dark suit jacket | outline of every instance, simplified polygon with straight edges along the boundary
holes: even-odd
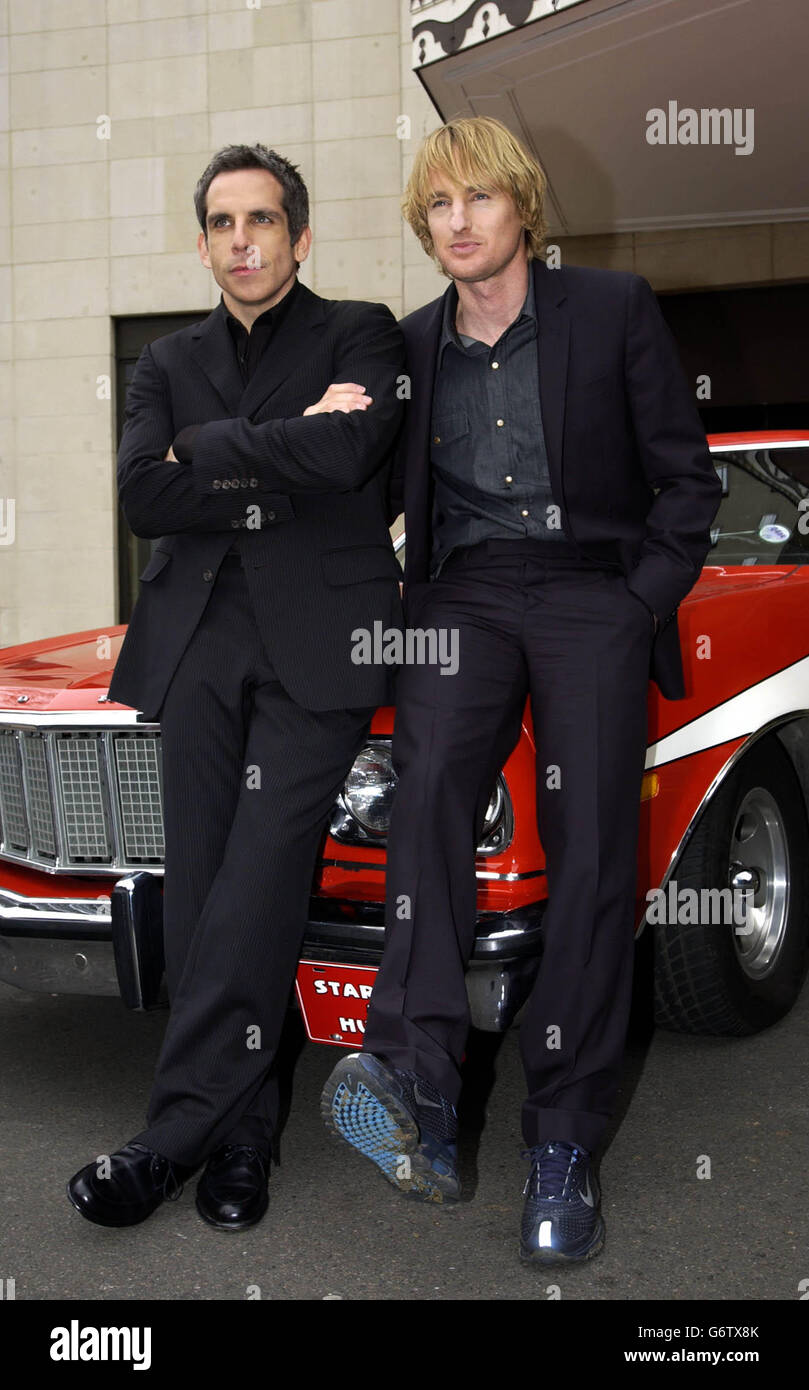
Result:
[[[156,340],[142,350],[129,391],[118,461],[119,496],[127,521],[136,536],[161,539],[141,576],[141,589],[110,686],[110,698],[140,709],[146,719],[156,719],[174,671],[204,611],[221,561],[237,533],[244,548],[246,577],[261,636],[280,681],[295,701],[312,710],[371,707],[392,700],[394,667],[354,664],[352,631],[375,623],[401,628],[403,620],[398,582],[402,575],[390,542],[385,509],[390,460],[401,421],[402,334],[388,308],[376,303],[324,300],[301,284],[297,300],[279,326],[247,387],[242,381],[221,303],[203,323]],[[333,381],[356,381],[374,398],[367,410],[302,416]],[[191,463],[166,462],[164,456],[179,430],[198,423]]]
[[[695,582],[710,547],[709,529],[719,504],[721,490],[692,393],[686,381],[673,339],[648,282],[636,274],[574,267],[552,270],[535,258],[528,264],[534,277],[538,324],[539,392],[553,494],[560,505],[564,530],[584,555],[622,566],[628,585],[658,617],[659,627],[653,644],[650,673],[664,695],[674,700],[685,695],[676,608]],[[405,511],[406,536],[405,614],[409,614],[428,579],[431,547],[432,483],[430,464],[430,423],[435,372],[444,296],[402,319],[411,394],[391,482],[390,516]]]

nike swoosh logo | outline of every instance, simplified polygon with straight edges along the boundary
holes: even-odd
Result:
[[[588,1171],[587,1178],[587,1184],[586,1191],[582,1190],[580,1192],[581,1199],[590,1207],[594,1207],[594,1196],[590,1187],[590,1175]]]
[[[420,1092],[418,1082],[414,1082],[414,1098],[417,1104],[440,1109],[441,1105],[426,1098]]]

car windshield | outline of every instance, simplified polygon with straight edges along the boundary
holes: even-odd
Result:
[[[722,482],[721,504],[711,530],[712,545],[705,562],[709,565],[740,565],[809,564],[809,500],[801,507],[801,500],[809,498],[809,446],[793,445],[778,447],[764,446],[713,451],[713,459]]]

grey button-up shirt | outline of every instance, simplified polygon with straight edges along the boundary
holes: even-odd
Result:
[[[432,410],[431,459],[434,481],[432,575],[436,576],[451,550],[487,539],[530,537],[544,541],[567,540],[551,488],[538,389],[537,323],[533,279],[529,268],[528,291],[521,312],[493,346],[459,333],[454,325],[459,295],[453,283],[446,298],[439,348]]]

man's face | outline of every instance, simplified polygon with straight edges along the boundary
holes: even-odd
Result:
[[[282,186],[266,169],[249,168],[220,173],[212,181],[207,194],[207,241],[201,232],[198,238],[198,250],[203,264],[211,270],[223,293],[226,306],[235,316],[248,323],[281,299],[294,282],[297,263],[306,259],[311,243],[311,231],[306,227],[294,247],[290,245],[287,216],[282,204]]]
[[[515,203],[509,194],[487,187],[462,185],[440,171],[433,171],[430,181],[431,193],[427,208],[427,220],[437,256],[445,272],[455,280],[469,282],[485,280],[499,273],[516,258],[527,260],[524,231]]]

